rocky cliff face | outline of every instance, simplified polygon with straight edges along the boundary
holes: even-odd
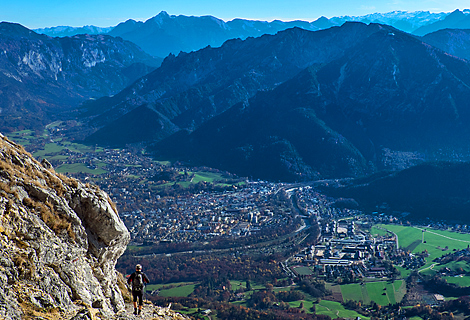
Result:
[[[50,319],[69,319],[84,309],[93,310],[92,314],[101,313],[102,317],[109,318],[120,312],[124,312],[125,306],[118,284],[116,272],[114,268],[117,260],[124,251],[130,239],[129,233],[119,216],[108,195],[96,187],[84,184],[56,173],[46,161],[40,164],[20,147],[0,134],[0,318],[11,319],[19,319],[40,317]]]
[[[149,72],[161,62],[153,58],[132,43],[105,35],[80,35],[64,38],[53,38],[38,34],[20,25],[2,22],[0,26],[0,93],[2,97],[0,104],[2,116],[0,120],[0,131],[15,130],[22,127],[37,128],[57,119],[59,112],[76,107],[86,99],[115,93]]]

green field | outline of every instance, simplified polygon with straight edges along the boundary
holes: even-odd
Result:
[[[69,151],[78,153],[93,152],[99,152],[105,150],[102,148],[96,148],[81,144],[74,143],[70,142],[63,142],[63,144]]]
[[[288,302],[289,306],[292,308],[299,308],[301,303],[303,303],[303,310],[307,313],[312,313],[311,309],[315,306],[314,302],[309,300],[301,300],[303,301],[298,301]]]
[[[446,276],[448,277],[442,277],[449,283],[451,283],[456,284],[463,287],[467,287],[470,286],[470,276],[454,277]]]
[[[424,234],[425,243],[422,242],[423,231],[419,228],[415,227],[396,225],[379,225],[379,226],[396,233],[398,237],[399,246],[404,249],[414,253],[422,252],[422,251],[427,250],[429,256],[426,260],[426,264],[420,269],[422,271],[427,269],[433,264],[432,260],[456,249],[457,250],[466,248],[470,243],[470,234],[463,234],[455,232],[431,229],[427,228]]]
[[[97,175],[102,174],[108,172],[105,170],[100,168],[92,169],[89,168],[82,163],[77,163],[73,164],[65,164],[58,167],[55,171],[59,173],[76,173],[80,172],[93,174]]]
[[[20,131],[14,132],[6,134],[8,135],[6,136],[13,141],[24,146],[30,145],[31,144],[31,140],[34,139],[34,132],[31,130],[24,130]]]
[[[190,174],[194,174],[194,176],[192,180],[193,183],[202,182],[200,181],[212,182],[223,179],[223,177],[221,174],[209,172],[187,172]]]
[[[343,318],[356,319],[358,316],[362,319],[371,319],[364,316],[352,310],[345,309],[341,303],[337,302],[329,301],[325,300],[321,300],[319,304],[316,304],[315,313],[322,315],[326,315],[331,317],[333,319],[339,318]]]
[[[231,288],[234,292],[235,291],[241,288],[246,288],[246,283],[245,281],[231,280],[230,279]]]
[[[188,171],[189,176],[194,175],[191,179],[187,181],[183,181],[175,182],[173,181],[158,185],[156,189],[161,189],[171,187],[177,185],[183,188],[187,188],[191,185],[201,182],[213,183],[219,186],[229,186],[234,185],[231,183],[228,184],[223,181],[231,178],[226,176],[222,173],[217,173],[205,171],[200,171],[194,172]],[[233,183],[236,185],[242,185],[246,182],[238,181],[240,182]],[[185,172],[180,172],[181,176]]]
[[[312,275],[313,273],[311,269],[308,267],[303,266],[299,267],[293,267],[292,269],[300,275]]]
[[[426,275],[428,275],[432,276],[433,275],[441,269],[444,268],[448,268],[453,271],[459,273],[459,274],[468,273],[470,272],[470,265],[465,261],[454,261],[444,264],[435,264],[433,265],[429,268],[422,271],[421,274]],[[463,282],[467,282],[463,279],[466,277],[445,277],[448,278],[456,278],[455,280],[451,280],[452,283],[457,283],[455,282],[459,280],[457,279],[462,279]],[[462,286],[464,286],[463,283]]]
[[[384,230],[380,228],[375,227],[377,226],[372,226],[370,232],[372,236],[387,236],[391,234],[385,230]]]
[[[365,304],[369,304],[373,301],[380,305],[386,305],[393,304],[402,300],[403,297],[406,292],[406,285],[402,279],[392,282],[383,281],[366,283],[364,285],[358,284],[353,284],[341,285],[341,292],[343,297],[343,301],[352,300],[357,301],[361,301]]]
[[[412,270],[410,269],[405,269],[404,267],[400,266],[395,266],[395,268],[399,271],[402,278],[406,279],[412,272]]]
[[[52,155],[60,152],[65,148],[55,143],[47,143],[49,144],[45,144],[44,149],[34,152],[33,155],[36,158],[43,158],[47,155]]]
[[[470,273],[470,265],[465,261],[453,261],[448,263],[439,265],[438,268],[444,268],[446,267],[453,271],[455,271],[463,273]]]
[[[191,294],[194,290],[196,283],[175,283],[171,284],[149,285],[146,288],[147,291],[160,290],[159,295],[159,296],[170,297],[186,297]]]

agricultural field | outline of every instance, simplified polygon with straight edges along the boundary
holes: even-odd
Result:
[[[456,284],[463,287],[466,287],[470,286],[470,276],[457,276],[451,277],[453,276],[449,276],[445,277],[442,277],[449,283],[451,283]]]
[[[398,280],[393,282],[388,281],[372,282],[361,284],[351,284],[341,285],[341,292],[343,297],[343,301],[351,300],[360,301],[365,304],[369,304],[373,301],[380,305],[385,306],[385,305],[394,304],[401,301],[406,292],[406,283],[402,280]]]
[[[246,287],[246,281],[232,280],[230,280],[231,288],[234,291],[236,291],[241,288],[245,289]]]
[[[6,134],[8,138],[15,142],[24,146],[27,146],[31,144],[33,139],[34,139],[34,131],[30,130],[21,130],[23,131],[19,131]]]
[[[420,272],[431,268],[434,259],[455,250],[465,249],[470,243],[470,234],[465,234],[442,230],[426,229],[417,227],[396,225],[378,225],[378,226],[393,232],[398,235],[398,242],[400,247],[413,253],[423,252],[423,251],[427,250],[429,256],[426,260],[426,264],[420,269]],[[424,233],[424,242],[422,241],[423,237],[423,230],[427,230]]]
[[[317,314],[330,316],[332,319],[341,318],[356,319],[358,316],[362,319],[371,319],[364,316],[352,310],[345,309],[341,303],[337,302],[329,301],[325,300],[321,300],[318,304],[315,305],[315,313]]]
[[[160,290],[159,296],[170,297],[186,297],[190,295],[194,290],[196,283],[189,283],[184,282],[184,283],[161,284],[159,285],[146,285],[146,291],[149,292],[156,290]]]
[[[182,188],[187,188],[192,185],[196,184],[200,182],[212,183],[217,186],[223,187],[235,185],[242,185],[246,183],[243,181],[239,181],[232,183],[226,183],[224,182],[232,179],[223,173],[219,173],[206,171],[187,171],[186,173],[182,172],[179,172],[180,178],[177,178],[177,181],[171,181],[166,183],[160,184],[155,187],[158,189],[163,189],[169,187],[174,187],[176,184]],[[185,178],[189,176],[191,178]]]
[[[289,302],[289,306],[292,308],[300,308],[300,305],[303,304],[303,308],[302,309],[307,313],[313,313],[313,312],[315,305],[314,300],[300,300],[302,301],[297,301]]]
[[[429,268],[420,272],[424,275],[432,275],[442,268],[447,268],[453,271],[455,271],[461,273],[470,273],[470,265],[465,261],[453,261],[448,263],[442,264],[434,264]],[[451,278],[449,282],[453,283],[462,282],[467,282],[465,278],[467,277],[445,277],[447,278]],[[452,278],[455,278],[455,279],[452,280]],[[462,286],[464,286],[463,283]],[[460,279],[461,281],[458,280]]]
[[[231,288],[232,291],[235,291],[241,288],[246,289],[246,281],[234,280],[230,280]],[[251,282],[251,286],[252,290],[247,292],[251,294],[253,291],[254,290],[258,290],[265,289],[265,286],[255,283]]]
[[[82,163],[77,163],[73,164],[66,164],[62,165],[55,169],[56,172],[61,173],[79,173],[79,172],[97,175],[99,175],[107,172],[106,170],[99,168],[104,166],[104,164],[101,165],[96,168],[92,169],[88,167]]]

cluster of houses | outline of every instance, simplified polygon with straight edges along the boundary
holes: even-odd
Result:
[[[396,252],[396,239],[388,237],[373,238],[370,234],[357,229],[355,225],[357,222],[357,218],[349,218],[336,220],[326,219],[321,220],[321,237],[319,243],[304,249],[293,257],[291,262],[294,266],[292,271],[296,272],[296,267],[300,265],[309,267],[311,271],[311,275],[303,267],[301,276],[313,276],[324,277],[327,281],[332,281],[339,278],[341,281],[350,282],[367,277],[380,278],[388,276],[392,273],[390,266],[384,263],[387,253],[392,252]]]
[[[290,221],[287,217],[291,209],[278,204],[271,204],[271,196],[277,190],[274,184],[256,182],[258,183],[250,183],[246,186],[237,190],[218,192],[203,192],[180,197],[166,197],[153,209],[146,211],[141,210],[121,213],[122,218],[132,235],[133,241],[137,243],[165,241],[178,242],[187,242],[202,241],[218,237],[237,237],[250,235],[268,227],[281,228]]]

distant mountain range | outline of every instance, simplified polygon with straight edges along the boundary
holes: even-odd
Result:
[[[105,34],[111,31],[115,27],[98,27],[89,25],[91,26],[76,27],[66,26],[61,26],[45,28],[34,29],[35,32],[41,34],[45,34],[52,37],[63,37],[72,36],[80,34],[88,34],[92,35],[101,34]]]
[[[240,174],[275,180],[306,180],[328,177],[360,176],[385,168],[402,168],[404,163],[451,156],[468,157],[467,142],[470,136],[467,124],[470,120],[470,63],[450,55],[416,37],[386,25],[355,23],[347,23],[342,26],[315,32],[294,28],[263,37],[229,41],[219,48],[207,48],[191,53],[167,57],[160,68],[147,75],[115,96],[92,101],[84,106],[83,120],[90,119],[88,123],[101,129],[86,139],[88,143],[115,145],[144,141],[156,143],[150,150],[161,156],[182,159],[231,171]],[[460,37],[436,37],[436,42],[452,40]],[[144,126],[146,131],[139,135]]]
[[[421,35],[447,28],[468,28],[469,10],[461,11],[457,10],[451,13],[410,12],[396,11],[382,14],[378,13],[355,17],[353,16],[334,17],[330,19],[322,17],[312,22],[302,21],[285,22],[277,20],[271,22],[240,19],[235,19],[227,22],[211,16],[193,17],[195,16],[171,15],[163,11],[156,16],[144,22],[129,20],[114,27],[102,28],[91,26],[76,28],[62,26],[35,30],[36,32],[54,36],[69,36],[81,33],[87,33],[91,34],[106,33],[113,36],[118,36],[135,43],[148,53],[157,57],[165,57],[171,53],[177,55],[180,51],[187,52],[195,51],[208,46],[219,47],[227,40],[236,38],[245,39],[249,37],[258,37],[264,34],[273,34],[294,27],[298,27],[306,30],[315,31],[329,28],[333,26],[339,26],[348,21],[385,24],[389,25],[406,32]]]
[[[422,40],[429,44],[442,50],[454,56],[468,60],[470,60],[470,29],[445,29],[430,33],[422,37]]]
[[[38,128],[48,123],[64,110],[75,108],[86,99],[93,98],[116,93],[160,64],[160,61],[145,53],[133,43],[106,35],[78,35],[66,38],[54,38],[36,33],[20,25],[5,22],[0,24],[0,90],[1,94],[0,105],[0,127],[2,131],[15,130],[21,128]]]
[[[464,10],[463,12],[459,10],[455,10],[455,11],[444,17],[444,18],[429,24],[426,24],[413,31],[413,34],[420,36],[426,35],[426,34],[440,30],[447,29],[470,29],[470,19],[469,10]]]

